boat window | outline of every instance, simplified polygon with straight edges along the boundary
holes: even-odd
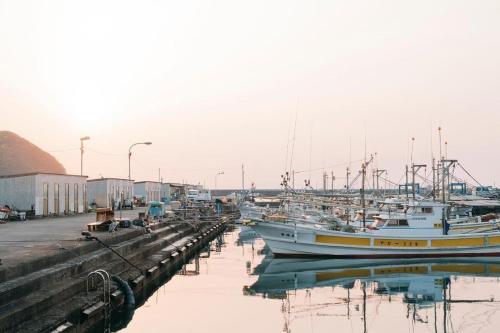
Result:
[[[388,227],[405,227],[409,226],[408,221],[403,219],[399,220],[388,220],[387,224],[385,225]]]
[[[403,219],[404,220],[399,220],[399,225],[400,227],[404,227],[409,226],[408,221]]]
[[[396,220],[388,220],[387,224],[386,226],[390,227],[394,227],[398,226],[398,221]]]
[[[410,215],[411,213],[420,214],[432,214],[433,212],[433,208],[431,207],[415,207],[409,210]]]

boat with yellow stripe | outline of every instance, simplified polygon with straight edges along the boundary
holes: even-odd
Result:
[[[362,258],[416,258],[449,257],[500,256],[500,229],[493,227],[487,232],[459,232],[449,233],[450,227],[449,220],[445,218],[448,207],[446,204],[431,202],[418,202],[409,207],[405,213],[379,215],[372,224],[360,229],[333,228],[322,225],[300,224],[293,221],[281,221],[261,219],[253,219],[252,227],[264,240],[275,256],[317,257]]]

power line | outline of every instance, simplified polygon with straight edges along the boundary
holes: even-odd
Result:
[[[310,169],[305,170],[295,171],[295,174],[297,174],[312,171],[322,171],[325,169],[337,167],[348,165],[351,164],[348,162],[344,162],[346,163],[341,163],[333,165],[328,166],[324,166],[320,168]],[[362,159],[358,159],[360,160],[350,161],[353,162],[361,162],[364,160]]]
[[[86,147],[85,149],[92,152],[103,155],[119,157],[124,157],[124,159],[127,155],[126,154],[122,154],[110,153],[100,151],[90,148]]]
[[[76,151],[81,149],[79,148],[69,148],[67,149],[56,150],[46,151],[49,153],[56,153],[61,152]]]

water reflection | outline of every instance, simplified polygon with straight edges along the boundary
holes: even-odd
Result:
[[[398,303],[406,311],[398,313],[409,319],[412,327],[421,324],[435,332],[454,332],[452,313],[456,305],[463,304],[470,308],[472,304],[485,306],[496,314],[499,309],[496,299],[499,295],[497,291],[500,273],[500,259],[451,259],[430,261],[414,260],[317,260],[273,259],[268,257],[256,268],[258,279],[254,284],[243,289],[244,295],[261,295],[266,298],[283,300],[282,311],[285,315],[283,332],[292,332],[291,318],[300,318],[305,312],[315,317],[324,316],[344,317],[350,321],[353,311],[362,321],[362,331],[367,332],[371,316],[381,315],[380,307],[385,303]],[[313,291],[317,289],[323,291],[326,286],[332,288],[331,302],[315,304],[312,300]],[[488,278],[488,288],[483,288],[467,295],[460,293],[460,288],[473,288],[478,279]],[[298,291],[304,291],[305,300],[301,304],[291,305],[292,300]],[[376,302],[375,313],[367,313],[367,302],[370,299]],[[478,316],[478,321],[472,325],[483,325],[486,329],[491,322],[481,322]],[[468,327],[470,323],[459,321],[460,326]],[[462,319],[466,319],[463,309],[459,309]],[[452,291],[459,289],[457,295]],[[375,327],[374,331],[383,331]],[[336,309],[326,309],[330,306]]]
[[[158,288],[154,289],[144,305],[137,309],[132,321],[122,333],[190,332],[247,333],[357,332],[382,333],[401,332],[496,332],[500,324],[500,290],[499,285],[500,259],[427,261],[423,260],[404,261],[390,260],[379,261],[359,260],[301,260],[273,259],[262,240],[258,239],[249,229],[243,228],[226,234],[216,239],[187,264],[171,279],[159,281]]]

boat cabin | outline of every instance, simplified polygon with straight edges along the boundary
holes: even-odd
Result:
[[[409,236],[425,236],[442,234],[442,224],[443,210],[448,206],[443,204],[434,202],[416,202],[409,205],[406,213],[402,212],[391,213],[391,212],[382,213],[374,217],[374,221],[366,227],[374,233],[383,235],[400,236],[405,234]]]

